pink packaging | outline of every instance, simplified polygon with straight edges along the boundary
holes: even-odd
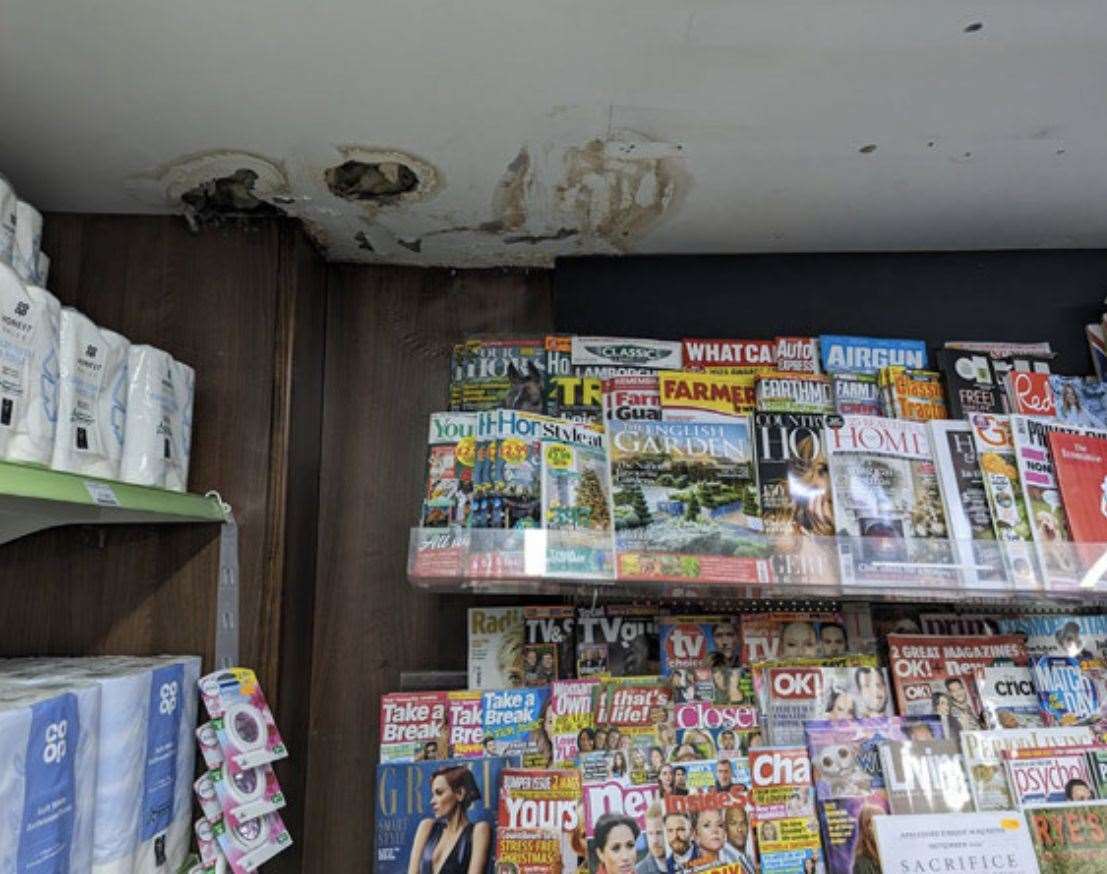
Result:
[[[244,822],[239,822],[229,815],[213,825],[213,833],[231,871],[235,874],[248,874],[290,846],[292,840],[278,812]]]
[[[201,865],[208,866],[214,865],[222,856],[212,831],[211,823],[205,818],[200,818],[194,824],[194,831],[197,841]]]
[[[268,764],[255,768],[241,769],[230,761],[208,773],[224,815],[231,815],[240,823],[283,808],[285,804],[285,798],[272,767]]]
[[[208,771],[222,765],[224,760],[222,751],[219,746],[218,739],[211,722],[206,722],[197,728],[195,734],[199,748]]]
[[[222,809],[209,773],[204,773],[193,784],[194,793],[204,815],[208,822],[214,824],[222,815]]]
[[[199,680],[199,688],[220,748],[226,761],[233,761],[241,769],[252,768],[287,757],[287,751],[254,672],[243,668],[233,668],[209,674]]]

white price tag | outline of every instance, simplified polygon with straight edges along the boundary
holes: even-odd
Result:
[[[112,507],[119,507],[120,503],[113,489],[108,484],[86,481],[85,480],[84,484],[93,502],[98,505]]]

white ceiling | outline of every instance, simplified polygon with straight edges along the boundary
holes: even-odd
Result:
[[[288,209],[303,218],[333,259],[457,265],[546,264],[559,254],[961,249],[1107,246],[1107,9],[1101,0],[946,2],[942,0],[397,0],[187,0],[0,0],[0,169],[31,202],[51,211],[174,212],[181,188],[246,165],[260,172],[259,191],[295,198]],[[433,189],[380,207],[334,197],[322,181],[326,167],[381,150],[407,154]]]

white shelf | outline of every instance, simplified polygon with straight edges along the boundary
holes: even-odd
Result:
[[[760,534],[744,538],[740,556],[687,555],[649,550],[615,552],[608,539],[587,531],[413,528],[409,544],[408,575],[412,586],[439,592],[482,592],[492,594],[574,594],[697,600],[713,598],[780,599],[830,598],[838,600],[1085,604],[1107,602],[1107,544],[1054,544],[1052,564],[1065,570],[1047,577],[1037,572],[1033,544],[1000,545],[994,541],[958,542],[943,540],[881,540],[876,538],[804,537],[784,545]],[[843,559],[859,570],[850,579],[842,574]],[[958,562],[957,556],[972,556],[971,560]]]

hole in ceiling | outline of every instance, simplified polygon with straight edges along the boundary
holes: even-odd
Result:
[[[326,170],[325,177],[328,188],[337,196],[347,200],[389,202],[418,189],[420,182],[418,175],[408,165],[398,161],[366,162],[352,159]]]
[[[858,150],[862,154],[870,154],[876,151],[877,147],[875,144],[868,144],[863,146]]]
[[[964,33],[975,33],[980,31],[984,28],[982,22],[974,22],[967,25],[964,29]]]
[[[354,239],[357,244],[358,248],[370,252],[374,252],[375,250],[364,231],[359,231],[354,235]]]
[[[183,193],[180,198],[184,207],[185,217],[194,232],[205,226],[218,226],[235,219],[266,218],[285,216],[285,211],[258,197],[254,190],[259,177],[252,169],[241,168],[227,176],[219,177],[201,183]]]

